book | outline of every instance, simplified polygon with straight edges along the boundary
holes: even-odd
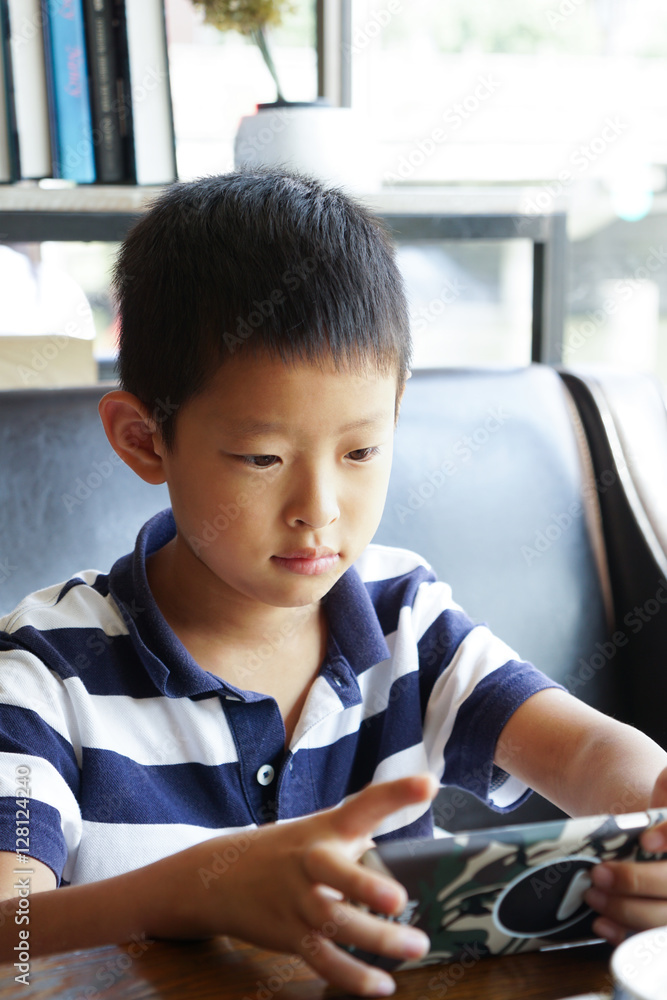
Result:
[[[84,0],[84,17],[88,59],[89,85],[94,145],[95,168],[97,180],[102,183],[118,183],[128,179],[124,165],[124,154],[120,129],[120,118],[116,82],[118,76],[114,35],[112,0]]]
[[[124,178],[131,183],[136,185],[136,175],[134,153],[131,91],[125,7],[125,0],[111,0],[113,45],[114,45],[116,79],[115,84],[115,102],[119,117],[118,121],[122,156]]]
[[[52,175],[51,142],[44,51],[42,8],[39,0],[8,0],[9,25],[14,99],[19,158],[18,170],[22,179],[40,179]]]
[[[0,0],[0,183],[12,182],[18,178],[18,144],[17,140],[9,36],[9,18],[7,4],[7,0]]]
[[[89,97],[88,72],[82,0],[43,0],[44,28],[47,75],[47,86],[52,133],[54,176],[82,183],[90,183],[96,180],[93,131]]]
[[[124,0],[124,12],[129,79],[126,83],[125,98],[130,100],[135,178],[138,185],[155,185],[171,183],[177,178],[173,116],[169,75],[165,16],[163,0]]]
[[[0,389],[25,389],[43,387],[59,387],[94,384],[97,380],[97,367],[93,352],[93,341],[59,334],[46,335],[14,336],[0,334]]]
[[[428,955],[418,961],[401,963],[351,949],[357,956],[386,968],[407,968],[429,963],[455,961],[467,956],[474,960],[488,955],[509,954],[546,947],[596,939],[591,926],[596,915],[586,903],[583,895],[592,884],[589,875],[593,866],[605,860],[659,860],[667,855],[648,855],[638,844],[642,831],[667,819],[667,809],[654,809],[639,813],[585,817],[487,829],[434,839],[381,842],[362,856],[361,862],[394,878],[406,887],[409,902],[397,921],[421,928],[432,941]]]

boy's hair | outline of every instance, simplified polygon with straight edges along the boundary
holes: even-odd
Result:
[[[359,371],[370,365],[383,373],[397,372],[399,393],[407,378],[410,361],[409,321],[403,284],[388,233],[369,211],[339,190],[325,188],[315,180],[285,171],[250,170],[171,185],[129,233],[118,255],[113,278],[120,319],[119,377],[123,388],[137,396],[156,417],[166,448],[173,448],[177,408],[204,388],[226,358],[239,352],[266,353],[287,363],[303,361]]]

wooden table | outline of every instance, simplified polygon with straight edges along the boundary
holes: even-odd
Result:
[[[86,950],[32,960],[29,985],[14,982],[15,971],[11,964],[0,964],[0,997],[4,1000],[130,1000],[242,1000],[332,1000],[345,994],[329,989],[298,959],[260,950],[222,936],[203,943],[148,942]],[[397,974],[397,1000],[518,1000],[556,1000],[578,994],[595,993],[611,997],[612,988],[608,970],[611,949],[603,944],[570,949],[481,960],[468,969],[454,965],[439,965]]]

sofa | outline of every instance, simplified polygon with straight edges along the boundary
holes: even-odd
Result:
[[[667,463],[667,416],[660,387],[653,378],[612,373],[562,371],[535,363],[523,369],[416,370],[408,382],[396,434],[394,462],[385,510],[375,541],[416,549],[453,588],[454,597],[476,621],[484,621],[516,650],[585,701],[640,728],[667,747]],[[131,549],[138,529],[149,516],[168,505],[167,488],[145,485],[119,460],[106,440],[97,412],[98,401],[111,384],[67,390],[0,391],[0,493],[0,614],[11,610],[25,594],[89,568],[108,569],[117,556]],[[563,815],[535,795],[515,812],[499,816],[470,794],[446,788],[436,802],[436,821],[451,830]]]

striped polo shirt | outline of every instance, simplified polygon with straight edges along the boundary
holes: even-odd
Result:
[[[146,577],[146,558],[175,536],[174,519],[169,509],[153,517],[140,532],[134,552],[119,559],[108,574],[87,569],[63,583],[32,594],[0,622],[0,850],[16,851],[16,775],[29,769],[29,854],[52,868],[62,885],[79,884],[124,873],[219,834],[247,831],[266,821],[283,821],[336,805],[365,785],[428,769],[445,783],[468,789],[500,811],[514,808],[529,793],[523,784],[493,765],[494,747],[505,722],[523,701],[538,690],[557,685],[463,613],[423,559],[407,550],[371,544],[324,598],[330,633],[325,659],[313,684],[286,752],[282,719],[274,698],[253,691],[250,670],[246,690],[235,687],[200,667],[168,626],[152,596]],[[432,811],[419,804],[392,815],[375,832],[375,838],[433,835]]]

